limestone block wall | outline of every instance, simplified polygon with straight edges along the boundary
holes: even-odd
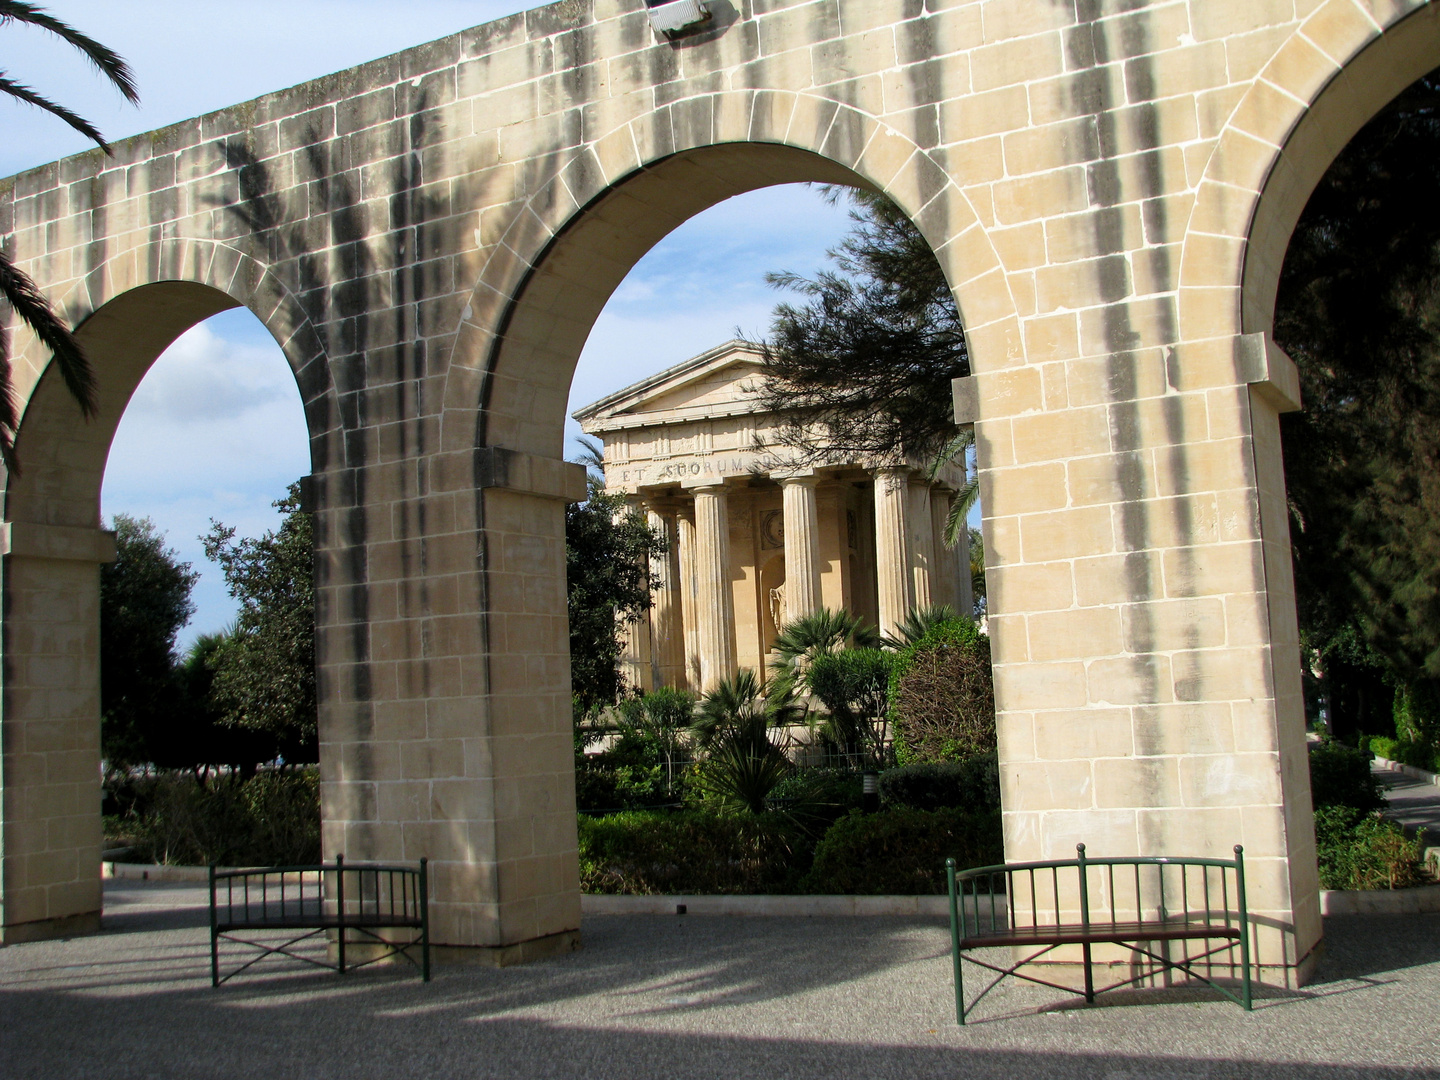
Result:
[[[936,249],[966,321],[976,377],[967,392],[980,450],[1010,856],[1064,853],[1080,838],[1095,852],[1248,850],[1260,957],[1275,978],[1297,979],[1320,933],[1283,537],[1275,412],[1285,405],[1286,366],[1264,341],[1285,241],[1310,189],[1352,131],[1440,57],[1434,10],[1417,0],[749,0],[719,4],[712,30],[673,44],[654,38],[639,0],[564,0],[276,94],[15,177],[0,195],[0,229],[17,258],[79,324],[163,281],[198,283],[254,310],[284,347],[307,405],[316,504],[323,803],[327,855],[433,859],[437,941],[509,959],[571,944],[578,927],[558,510],[580,479],[558,462],[570,372],[596,313],[635,260],[679,222],[731,194],[801,179],[883,189],[911,216]],[[28,639],[16,633],[6,565],[3,925],[41,927],[94,911],[95,892],[62,888],[68,865],[15,855],[37,812],[13,796],[42,763],[12,747],[34,704],[18,693]],[[94,471],[59,469],[6,479],[5,519],[99,527]],[[80,423],[62,395],[44,395],[44,352],[17,333],[22,453],[40,456],[58,427]],[[67,717],[78,748],[97,719],[88,703]],[[81,673],[78,701],[93,702],[93,665]],[[79,790],[58,818],[91,814]],[[115,373],[121,402],[139,375]]]

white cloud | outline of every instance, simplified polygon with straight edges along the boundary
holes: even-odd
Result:
[[[154,520],[181,557],[202,573],[193,597],[198,610],[182,641],[219,628],[233,618],[236,607],[225,592],[218,568],[205,561],[199,536],[208,530],[211,517],[236,526],[241,535],[256,535],[277,525],[279,518],[269,504],[283,495],[287,485],[309,471],[308,442],[299,392],[282,354],[253,316],[242,310],[197,325],[178,339],[153,365],[123,416],[109,454],[102,493],[102,512],[108,520],[118,511]]]
[[[128,407],[126,419],[168,422],[186,426],[238,418],[290,397],[299,406],[295,383],[282,358],[277,365],[278,349],[223,339],[206,323],[199,323],[176,340],[166,352],[164,364],[158,364],[137,390]]]

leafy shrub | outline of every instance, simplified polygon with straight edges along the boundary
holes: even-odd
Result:
[[[889,684],[894,654],[875,648],[853,648],[841,652],[821,654],[814,658],[804,678],[811,692],[823,702],[829,713],[829,736],[849,752],[863,752],[876,762],[881,760],[885,747]]]
[[[926,763],[903,766],[883,772],[878,780],[883,805],[923,810],[955,808],[970,811],[999,811],[1000,805],[998,758],[994,752],[970,757],[958,762]]]
[[[945,891],[945,860],[951,856],[964,868],[1003,862],[1003,846],[999,812],[971,813],[957,809],[926,811],[900,808],[869,815],[853,813],[836,822],[817,846],[812,867],[799,886],[803,892],[826,894],[895,895],[938,894]]]
[[[967,619],[936,624],[919,641],[897,653],[889,681],[889,701],[897,760],[900,765],[958,760],[996,750],[995,704],[989,640]]]
[[[722,816],[701,812],[662,813],[632,812],[601,818],[578,818],[581,889],[588,893],[646,894],[744,894],[786,892],[793,888],[798,866],[803,867],[805,851],[799,831],[789,818],[776,814]]]
[[[1366,751],[1349,747],[1335,741],[1325,741],[1310,745],[1309,764],[1312,798],[1315,807],[1346,806],[1366,811],[1382,808],[1385,803],[1377,780],[1370,768],[1371,755]]]
[[[1422,863],[1423,835],[1410,840],[1398,824],[1386,820],[1377,813],[1367,813],[1354,807],[1328,806],[1316,811],[1315,818],[1318,862],[1322,889],[1394,889],[1418,885],[1424,882]]]
[[[1393,761],[1429,771],[1440,771],[1435,751],[1430,747],[1421,743],[1380,736],[1372,736],[1368,742],[1368,749],[1377,756]]]
[[[107,833],[128,838],[138,861],[190,865],[275,865],[316,863],[321,858],[318,777],[314,769],[289,772],[264,771],[245,781],[234,775],[215,777],[203,786],[192,773],[179,773],[121,780],[112,784],[111,801],[121,812],[107,822]]]

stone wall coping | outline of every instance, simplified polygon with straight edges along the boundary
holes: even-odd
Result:
[[[949,917],[947,896],[758,895],[632,895],[584,894],[581,898],[582,915],[677,915],[682,904],[687,915],[778,917],[839,917],[882,916]],[[1363,914],[1394,915],[1440,912],[1440,884],[1400,890],[1329,890],[1320,892],[1321,914],[1332,916]],[[106,862],[101,865],[104,879],[143,880],[160,883],[208,883],[209,867]]]

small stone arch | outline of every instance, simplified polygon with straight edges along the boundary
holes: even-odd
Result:
[[[1440,64],[1440,5],[1366,4],[1356,0],[1327,0],[1302,23],[1261,72],[1236,107],[1211,154],[1192,209],[1180,262],[1179,303],[1182,337],[1191,340],[1270,331],[1279,276],[1290,237],[1314,187],[1353,135],[1404,88]]]
[[[101,817],[94,786],[100,759],[100,565],[114,558],[114,538],[101,531],[100,490],[111,442],[131,396],[157,357],[185,330],[222,310],[248,306],[279,341],[301,389],[314,469],[328,468],[338,417],[322,339],[292,294],[260,264],[231,248],[197,241],[161,241],[111,256],[97,272],[77,283],[58,306],[89,355],[98,382],[98,413],[86,423],[52,363],[45,363],[33,340],[20,357],[23,403],[16,442],[22,472],[3,477],[4,521],[0,524],[7,664],[2,711],[7,747],[6,804],[32,807],[23,828],[5,832],[4,941],[98,929],[101,906],[100,877]],[[48,867],[45,874],[11,872],[32,862]]]

